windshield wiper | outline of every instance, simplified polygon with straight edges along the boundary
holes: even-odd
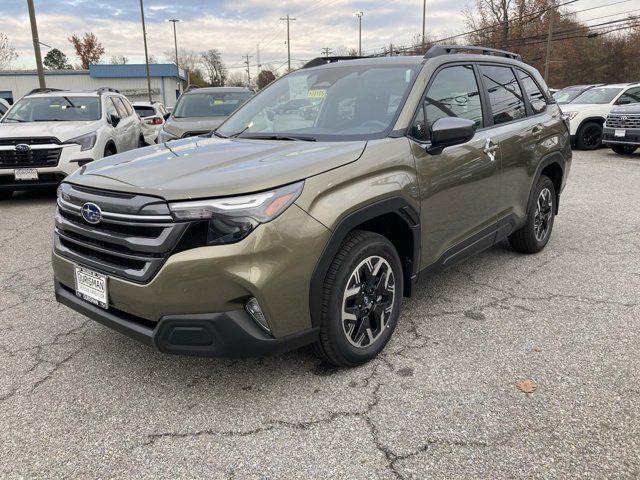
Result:
[[[266,135],[244,136],[240,138],[251,139],[273,140],[292,141],[304,141],[313,142],[317,141],[315,137],[301,136],[282,135],[275,134],[271,135]]]
[[[4,122],[9,121],[19,123],[23,123],[27,121],[22,119],[16,118],[7,118],[2,121]]]
[[[222,133],[217,132],[217,130],[213,130],[212,133],[214,135],[220,138],[229,138],[229,136],[221,134]]]

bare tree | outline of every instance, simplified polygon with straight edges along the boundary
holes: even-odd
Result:
[[[129,58],[123,55],[113,55],[109,61],[113,64],[128,64],[129,62]]]
[[[196,51],[180,48],[178,51],[178,64],[179,68],[187,71],[192,72],[197,69],[200,63],[200,55]],[[175,50],[168,50],[163,54],[168,62],[175,63]]]
[[[82,39],[75,34],[68,39],[72,44],[80,60],[82,69],[88,69],[90,64],[95,64],[99,63],[101,56],[106,52],[102,45],[98,40],[95,34],[91,33],[86,33]]]
[[[216,49],[211,49],[201,53],[201,61],[210,85],[215,87],[224,86],[228,73],[227,69],[222,60],[220,52]]]
[[[226,85],[229,86],[242,87],[247,85],[245,84],[247,84],[245,75],[241,72],[233,72],[227,77],[226,81]]]
[[[0,70],[8,69],[13,61],[18,58],[18,54],[6,35],[0,32]]]

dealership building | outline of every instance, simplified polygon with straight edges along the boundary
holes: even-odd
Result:
[[[148,88],[145,64],[98,64],[90,65],[88,70],[45,70],[45,81],[47,87],[67,90],[94,90],[101,87],[113,87],[133,101],[148,101]],[[178,97],[185,87],[187,78],[183,69],[176,69],[176,64],[150,64],[150,75],[152,99],[161,102],[166,106],[170,108],[174,106]],[[17,70],[15,71],[0,71],[0,97],[12,103],[33,89],[40,87],[36,70]]]

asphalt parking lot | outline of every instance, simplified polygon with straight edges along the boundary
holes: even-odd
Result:
[[[0,206],[0,477],[89,478],[392,478],[638,478],[640,467],[640,154],[622,157],[605,150],[577,153],[549,246],[537,256],[521,256],[503,244],[422,284],[417,295],[406,302],[394,337],[382,356],[360,369],[337,370],[320,363],[307,350],[264,359],[236,360],[187,358],[162,355],[56,304],[53,297],[50,258],[55,193],[20,194]],[[515,383],[530,379],[537,388],[524,394]]]

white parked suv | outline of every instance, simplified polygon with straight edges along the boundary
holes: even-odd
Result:
[[[136,113],[138,114],[142,121],[142,126],[145,142],[150,145],[155,144],[159,133],[165,122],[165,116],[169,113],[162,103],[156,102],[152,103],[146,102],[135,102],[132,104]]]
[[[613,107],[617,105],[625,105],[640,102],[640,83],[613,84],[594,87],[584,92],[570,102],[561,106],[562,111],[570,121],[571,142],[577,148],[589,150],[599,148],[602,143],[604,122]]]
[[[15,190],[20,190],[57,185],[65,177],[80,167],[92,161],[117,153],[133,149],[144,145],[144,141],[140,119],[127,99],[114,89],[102,88],[96,91],[67,91],[51,89],[36,89],[18,100],[0,121],[0,198],[9,198]]]

